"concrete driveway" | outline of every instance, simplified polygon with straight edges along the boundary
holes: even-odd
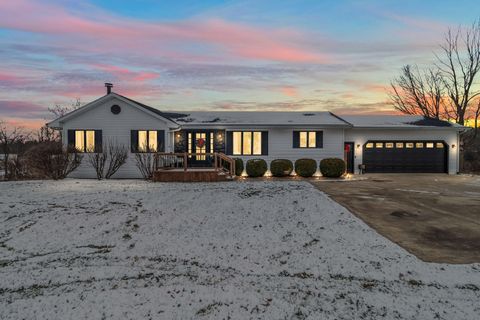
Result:
[[[325,180],[311,181],[317,188],[327,193],[335,200],[347,208],[384,236],[403,247],[424,261],[446,263],[467,263],[480,262],[480,176],[471,176],[463,175],[455,176],[431,174],[369,174],[355,177],[356,181],[342,181],[336,182]]]

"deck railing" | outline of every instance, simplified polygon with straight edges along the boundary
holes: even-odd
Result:
[[[208,167],[202,167],[205,168],[212,168],[218,172],[222,171],[227,173],[231,176],[235,176],[235,161],[231,158],[222,153],[191,153],[186,152],[182,153],[156,153],[155,158],[154,171],[181,168],[186,171],[194,168],[188,165],[190,159],[201,159],[205,160],[209,157],[213,157],[213,163]],[[199,169],[197,166],[195,169]]]

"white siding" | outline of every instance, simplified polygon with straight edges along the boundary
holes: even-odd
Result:
[[[242,128],[228,129],[228,131],[256,131],[254,130],[268,131],[268,155],[236,156],[231,156],[234,157],[242,158],[244,165],[248,159],[260,158],[266,160],[268,164],[275,159],[288,159],[294,162],[298,159],[303,158],[311,158],[317,161],[317,166],[321,159],[334,157],[343,159],[343,129],[319,128],[303,128],[299,127],[297,128],[276,128],[264,129]],[[302,131],[300,130],[311,131],[323,131],[323,148],[293,148],[293,131]]]
[[[103,144],[113,140],[128,147],[129,153],[129,157],[126,164],[120,168],[118,172],[112,177],[117,178],[141,178],[141,174],[136,166],[135,159],[135,154],[131,153],[130,140],[131,130],[139,130],[143,129],[152,130],[165,130],[165,151],[171,151],[172,145],[172,141],[169,137],[167,123],[141,110],[114,97],[101,104],[65,122],[63,126],[63,140],[65,145],[68,143],[67,138],[67,132],[71,129],[91,129],[102,130]],[[96,178],[94,170],[87,162],[88,154],[84,154],[84,159],[81,166],[69,176],[77,178]],[[119,105],[122,109],[119,115],[115,115],[109,110],[113,104]]]
[[[442,130],[444,129],[365,129],[355,128],[351,129],[345,130],[345,142],[355,142],[354,152],[355,150],[355,164],[354,162],[355,173],[358,173],[358,165],[363,163],[363,145],[369,140],[382,140],[386,141],[407,140],[440,140],[445,142],[448,146],[448,174],[455,174],[459,171],[458,166],[459,166],[458,141],[458,132],[451,129]]]

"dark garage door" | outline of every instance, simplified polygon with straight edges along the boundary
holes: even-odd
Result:
[[[444,142],[434,141],[368,141],[363,148],[363,161],[366,173],[447,173],[447,146]]]

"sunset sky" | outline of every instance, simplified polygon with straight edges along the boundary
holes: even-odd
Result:
[[[46,110],[55,104],[70,104],[76,97],[85,103],[105,94],[104,82],[114,82],[114,91],[163,110],[273,110],[282,111],[327,110],[340,113],[392,113],[385,90],[390,80],[397,75],[401,66],[408,63],[431,63],[447,28],[470,23],[480,16],[480,6],[477,1],[432,1],[428,0],[376,1],[215,1],[211,0],[189,1],[100,1],[0,0],[0,119],[31,128],[38,127],[52,117]]]

